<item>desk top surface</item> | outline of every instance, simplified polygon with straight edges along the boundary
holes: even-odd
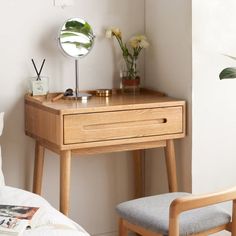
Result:
[[[61,113],[65,114],[94,112],[98,112],[118,110],[131,109],[138,109],[160,107],[177,106],[184,105],[185,101],[178,99],[173,98],[166,96],[162,93],[150,90],[143,89],[140,93],[136,94],[123,94],[119,92],[115,92],[109,97],[101,97],[94,95],[86,101],[66,99],[62,98],[52,103],[52,99],[59,94],[57,93],[51,93],[45,96],[37,96],[25,95],[25,103],[33,105],[57,113]]]

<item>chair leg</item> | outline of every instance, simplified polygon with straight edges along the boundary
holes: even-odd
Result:
[[[236,200],[233,200],[233,203],[232,210],[233,208],[232,213],[232,219],[231,230],[232,236],[236,236]]]
[[[124,224],[124,222],[122,218],[120,218],[119,221],[119,236],[128,236],[128,230]]]

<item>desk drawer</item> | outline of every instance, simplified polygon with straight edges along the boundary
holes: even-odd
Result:
[[[95,113],[78,114],[70,115],[64,115],[64,144],[71,144],[78,143],[102,141],[124,139],[162,135],[169,134],[174,134],[183,132],[183,106],[177,106],[175,107],[158,108],[133,110],[125,111],[119,111]]]

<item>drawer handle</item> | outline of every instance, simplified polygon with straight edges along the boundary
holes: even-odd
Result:
[[[158,125],[167,123],[167,119],[165,118],[162,118],[158,119],[145,120],[133,121],[129,121],[119,122],[98,124],[88,125],[83,126],[83,129],[86,130],[92,130],[103,129],[126,128],[138,126],[139,128],[139,126]]]

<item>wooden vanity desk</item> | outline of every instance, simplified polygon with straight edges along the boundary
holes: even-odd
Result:
[[[160,93],[148,90],[142,90],[138,95],[124,95],[118,92],[109,97],[100,97],[94,96],[86,102],[61,99],[54,102],[50,100],[58,94],[50,94],[46,96],[37,96],[25,95],[25,133],[36,140],[33,188],[34,193],[41,194],[44,154],[45,147],[50,150],[59,154],[60,158],[60,211],[67,215],[69,210],[70,179],[71,159],[72,152],[80,155],[104,153],[122,151],[133,151],[135,182],[135,197],[141,197],[144,193],[144,171],[142,167],[142,150],[151,148],[164,147],[167,168],[169,191],[177,191],[176,163],[175,162],[174,139],[185,137],[185,101],[171,98]]]

